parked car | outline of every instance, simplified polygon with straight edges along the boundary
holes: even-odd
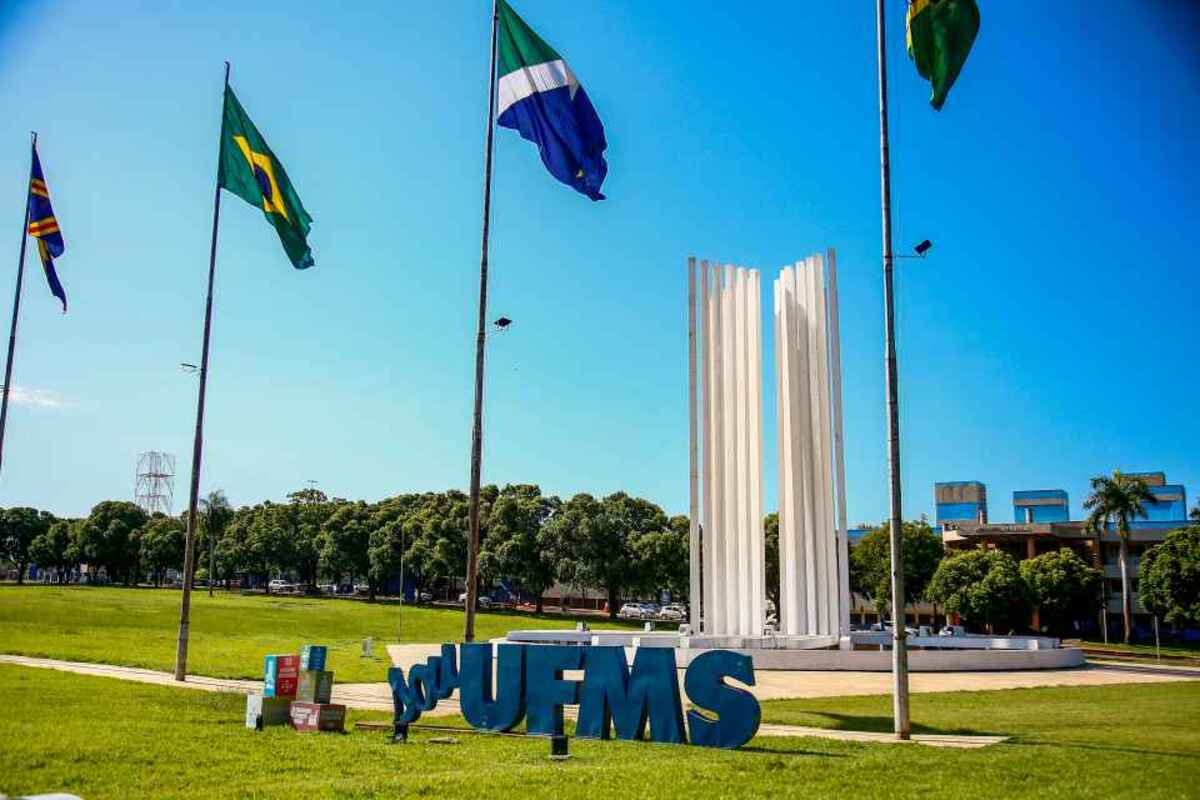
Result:
[[[948,637],[962,637],[968,635],[964,627],[960,625],[947,625],[942,627],[938,634],[939,636]]]
[[[283,591],[288,585],[287,581],[280,579],[274,579],[269,582],[268,586],[270,591]]]
[[[334,595],[336,592],[336,586],[332,584],[322,584],[318,586],[318,590],[323,594]]]
[[[618,612],[618,617],[625,619],[642,619],[646,612],[641,603],[625,603]]]
[[[485,595],[482,595],[477,598],[477,607],[481,609],[487,609],[492,607],[493,603],[491,598]],[[465,607],[467,598],[467,592],[461,592],[457,601]]]
[[[432,602],[433,596],[431,592],[425,591],[420,591],[417,596],[418,602],[423,603],[428,603]]]
[[[666,620],[682,620],[686,618],[687,614],[686,606],[679,603],[673,603],[665,605],[661,608],[658,615],[659,619]]]

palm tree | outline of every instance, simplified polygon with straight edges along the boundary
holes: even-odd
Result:
[[[1084,501],[1084,508],[1090,512],[1087,522],[1088,528],[1099,537],[1104,530],[1114,527],[1119,537],[1119,561],[1122,586],[1122,601],[1125,644],[1130,642],[1132,633],[1132,604],[1129,583],[1128,554],[1128,542],[1131,522],[1137,518],[1148,518],[1144,506],[1155,499],[1147,486],[1141,479],[1128,477],[1117,470],[1110,476],[1098,476],[1091,479],[1092,494]]]
[[[215,551],[216,543],[232,516],[233,510],[222,490],[216,490],[208,494],[206,498],[200,499],[200,505],[202,509],[203,523],[207,541],[209,553],[208,586],[210,598],[213,594],[213,590],[215,574]]]

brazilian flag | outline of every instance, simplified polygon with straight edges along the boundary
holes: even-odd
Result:
[[[941,109],[951,88],[962,69],[980,27],[980,15],[975,0],[909,0],[907,19],[907,46],[909,57],[914,60],[919,74],[932,84],[931,104],[937,111]]]
[[[272,152],[230,88],[226,85],[219,162],[218,185],[262,210],[267,219],[276,229],[287,254],[295,269],[305,269],[315,264],[306,239],[313,220],[303,206],[282,165]]]

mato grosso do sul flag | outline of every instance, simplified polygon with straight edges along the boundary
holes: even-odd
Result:
[[[907,19],[907,47],[909,56],[914,60],[919,74],[932,84],[931,104],[937,111],[941,109],[951,88],[961,71],[976,37],[980,24],[980,15],[975,0],[909,0]]]
[[[605,199],[600,190],[608,169],[603,154],[607,146],[603,126],[588,96],[565,61],[520,18],[504,0],[497,0],[498,124],[518,131],[522,137],[537,144],[543,163],[555,178],[594,200]]]
[[[29,189],[27,229],[29,234],[37,239],[39,253],[43,268],[51,293],[61,301],[64,315],[67,310],[67,300],[65,291],[58,277],[53,259],[62,256],[65,251],[65,243],[51,204],[48,187],[46,183],[35,143],[32,149],[31,173]]]
[[[264,211],[265,216],[277,231],[285,251],[296,269],[305,269],[315,264],[306,238],[313,220],[304,208],[283,167],[261,136],[230,88],[226,85],[219,162],[218,185]]]

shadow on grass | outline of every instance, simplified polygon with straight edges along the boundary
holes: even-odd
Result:
[[[1164,749],[1141,748],[1053,739],[1040,740],[1036,739],[1023,739],[1015,738],[1006,743],[1015,746],[1055,746],[1068,748],[1137,755],[1143,755],[1177,757],[1192,759],[1200,759],[1200,753],[1189,751],[1183,751]]]
[[[844,753],[836,753],[817,751],[785,749],[776,749],[771,747],[759,745],[752,745],[739,747],[736,752],[752,753],[777,757],[806,757],[829,758],[845,758],[850,756]]]
[[[836,730],[859,732],[892,733],[894,729],[892,716],[868,716],[841,714],[814,710],[803,712],[809,715],[822,718],[832,724],[815,726]],[[988,731],[966,728],[941,728],[913,722],[911,726],[911,732],[917,734],[960,735],[1009,735],[1002,732]],[[771,724],[786,724],[801,725],[804,723],[795,721],[783,722],[768,720]]]

